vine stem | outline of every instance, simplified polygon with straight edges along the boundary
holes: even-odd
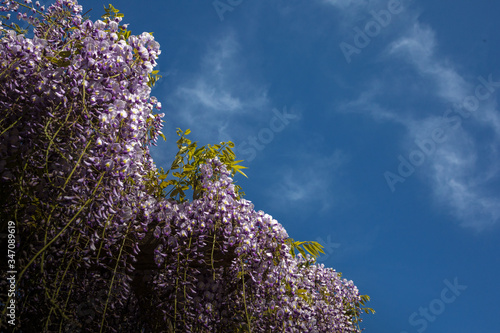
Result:
[[[245,281],[244,276],[245,274],[243,261],[240,259],[241,266],[242,270],[242,278],[243,296],[243,300],[245,309],[246,319],[247,319],[248,331],[250,333],[252,332],[251,327],[251,323],[248,312],[247,307],[246,301],[245,286]]]
[[[46,249],[62,235],[69,227],[73,222],[89,203],[93,200],[93,196],[86,201],[78,211],[64,227],[55,237],[44,246],[41,250],[37,252],[24,268],[21,272],[16,282],[16,289],[17,285],[24,275],[26,271],[33,263],[38,256],[44,253]],[[99,180],[98,184],[97,184],[93,194],[95,194],[95,192],[99,186],[104,176],[104,173]],[[7,309],[5,306],[2,312],[2,316],[4,316]],[[9,296],[7,303],[10,302],[11,297]],[[90,146],[91,139],[89,143]]]
[[[107,309],[108,303],[111,293],[118,266],[119,265],[121,256],[123,251],[125,247],[125,242],[127,241],[130,228],[133,223],[133,221],[131,221],[128,226],[126,235],[125,236],[122,243],[116,262],[109,288],[106,301],[103,312],[101,323],[100,333],[102,333],[102,332],[104,325],[105,316]]]

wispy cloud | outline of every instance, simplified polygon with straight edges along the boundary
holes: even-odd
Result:
[[[207,84],[204,79],[200,78],[192,85],[194,86],[181,87],[176,91],[176,95],[180,98],[189,101],[192,103],[197,104],[210,110],[216,110],[219,112],[233,112],[231,111],[241,110],[242,106],[241,100],[237,97],[235,97],[226,91],[223,91]]]
[[[428,27],[416,23],[408,30],[407,34],[389,45],[388,53],[395,56],[399,56],[415,66],[420,74],[431,78],[437,86],[437,92],[440,97],[448,102],[456,103],[461,101],[468,93],[466,81],[457,73],[450,63],[437,59],[436,54],[436,43],[435,33]]]
[[[319,3],[328,7],[332,7],[339,13],[337,22],[338,26],[343,33],[352,32],[353,24],[357,22],[365,17],[369,14],[369,9],[376,5],[380,1],[376,0],[375,1],[365,0],[320,0]]]
[[[396,58],[408,66],[415,73],[412,81],[419,80],[427,87],[424,96],[419,92],[414,92],[408,87],[405,97],[409,101],[421,96],[430,103],[426,111],[407,104],[403,106],[403,110],[387,106],[389,101],[381,102],[379,97],[386,96],[398,89],[384,80],[376,79],[376,84],[362,94],[355,100],[343,104],[341,109],[366,114],[378,121],[391,121],[404,126],[406,130],[406,137],[402,138],[402,148],[408,152],[416,149],[416,142],[431,137],[431,132],[437,128],[445,128],[443,122],[453,116],[456,120],[452,129],[448,126],[445,142],[437,144],[436,150],[429,156],[419,173],[430,186],[436,202],[454,216],[462,225],[480,230],[497,223],[500,218],[500,198],[492,196],[488,190],[490,180],[500,177],[499,168],[500,160],[497,147],[500,143],[500,117],[494,93],[488,100],[481,101],[478,109],[468,117],[456,112],[447,114],[448,118],[444,118],[446,106],[461,104],[467,96],[474,95],[474,89],[479,82],[475,78],[481,75],[487,77],[490,73],[479,73],[471,78],[464,78],[453,65],[440,54],[437,39],[432,29],[417,22],[408,28],[401,37],[389,45],[384,56],[393,63]],[[395,81],[403,73],[393,73]]]
[[[437,151],[430,166],[425,169],[430,170],[429,178],[439,205],[449,206],[453,215],[461,220],[462,226],[471,227],[481,230],[495,224],[500,217],[500,199],[488,195],[485,187],[490,180],[497,175],[498,169],[492,170],[479,164],[478,148],[473,137],[462,130],[457,132],[446,146]],[[494,162],[498,162],[496,155]]]
[[[349,159],[347,155],[338,149],[325,156],[323,153],[307,151],[295,151],[294,154],[301,157],[293,166],[277,169],[275,178],[277,182],[272,186],[273,190],[268,193],[276,203],[276,207],[284,207],[297,209],[297,204],[306,205],[309,209],[313,206],[322,211],[326,211],[334,205],[338,196],[333,194],[334,184],[337,180],[333,177],[348,163]],[[314,161],[314,163],[309,163],[309,161]]]
[[[400,112],[397,112],[389,107],[385,107],[375,100],[379,95],[384,93],[385,85],[383,81],[379,79],[372,79],[369,84],[370,88],[364,91],[354,100],[341,103],[337,111],[341,112],[354,113],[368,115],[377,121],[381,122],[390,121],[395,123],[399,123],[404,125],[410,121],[407,115]]]
[[[351,5],[353,1],[351,0],[322,0],[322,2],[323,2],[330,5],[342,8],[345,8]]]
[[[326,4],[331,5],[340,9],[349,9],[350,11],[354,10],[358,10],[383,3],[384,0],[322,0],[320,1]],[[387,3],[387,0],[384,1]]]
[[[231,31],[227,31],[221,36],[214,37],[213,42],[208,45],[205,54],[201,56],[199,70],[194,73],[186,73],[185,78],[175,84],[178,88],[172,93],[168,95],[169,107],[183,123],[196,131],[197,135],[213,142],[231,139],[238,130],[235,119],[270,107],[267,95],[267,87],[263,84],[252,81],[251,76],[247,74],[248,69],[244,67],[243,57],[238,39],[235,33]]]
[[[485,190],[492,175],[492,170],[487,164],[479,163],[478,152],[483,143],[478,134],[484,131],[494,131],[497,135],[492,139],[495,146],[500,143],[498,135],[498,112],[491,107],[491,103],[484,102],[471,118],[460,120],[468,123],[448,133],[449,137],[446,141],[438,147],[434,156],[430,158],[429,173],[426,178],[430,182],[436,199],[450,208],[452,213],[465,226],[469,226],[481,229],[497,222],[500,216],[500,198],[490,197]],[[430,78],[434,81],[438,89],[434,93],[445,103],[450,104],[461,103],[465,97],[471,94],[475,84],[469,83],[448,63],[439,58],[436,51],[436,41],[434,33],[430,28],[417,24],[411,29],[409,34],[401,38],[390,46],[390,53],[397,54],[416,67],[420,75]],[[408,122],[409,136],[417,138],[427,133],[429,117],[421,121]],[[490,149],[482,152],[481,162],[486,160],[496,166],[500,161],[495,151]]]
[[[392,6],[406,8],[412,0],[402,0],[397,2],[393,0],[319,0],[319,4],[320,4],[332,7],[339,12],[339,23],[341,30],[348,31],[352,31],[353,25],[363,23],[362,30],[368,19],[369,20],[373,19],[370,12],[374,11],[378,12],[381,10],[387,10],[389,6]]]

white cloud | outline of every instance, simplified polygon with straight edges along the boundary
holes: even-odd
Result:
[[[287,167],[280,169],[275,178],[277,180],[275,185],[273,185],[273,190],[269,193],[277,203],[276,207],[297,207],[297,204],[304,205],[310,208],[314,206],[322,211],[326,211],[335,204],[333,192],[335,177],[340,169],[343,168],[348,161],[348,157],[341,151],[337,149],[332,153],[326,156],[322,153],[315,153],[308,151],[295,151],[294,154],[301,157],[297,163],[293,163],[293,167]],[[309,163],[309,161],[314,161],[314,163]]]
[[[352,4],[352,0],[323,0],[323,2],[337,7],[343,8],[347,7]]]
[[[242,107],[242,102],[238,97],[234,97],[229,93],[207,85],[204,79],[198,79],[198,81],[194,83],[194,86],[183,87],[177,88],[176,94],[179,98],[196,103],[203,107],[220,112],[224,112],[240,110]]]
[[[415,142],[432,138],[432,131],[438,128],[445,128],[447,137],[444,142],[436,144],[435,152],[426,157],[426,163],[417,168],[420,174],[430,186],[436,203],[443,207],[463,225],[480,230],[500,222],[500,198],[496,197],[488,190],[490,180],[500,177],[500,158],[498,150],[500,143],[500,114],[496,108],[496,101],[493,93],[490,99],[481,101],[478,110],[468,118],[455,112],[450,114],[460,120],[460,126],[450,127],[449,119],[444,117],[445,105],[461,104],[466,96],[474,95],[478,81],[466,80],[454,67],[451,63],[439,55],[438,45],[435,34],[430,27],[415,23],[397,40],[389,45],[384,56],[393,64],[395,59],[399,59],[408,64],[414,73],[411,82],[420,81],[426,89],[425,94],[421,95],[421,91],[412,96],[410,87],[402,99],[412,100],[421,97],[429,101],[430,109],[438,111],[416,110],[409,105],[404,111],[385,106],[386,102],[380,102],[380,97],[389,96],[399,89],[387,80],[376,79],[369,89],[361,94],[356,100],[341,105],[341,110],[366,114],[378,121],[390,121],[403,125],[408,133],[401,143],[403,148],[408,154],[417,148]],[[392,73],[394,81],[404,75],[400,71]],[[480,75],[487,77],[489,73],[478,73],[476,77]]]
[[[374,79],[369,83],[370,88],[362,92],[357,99],[343,103],[339,107],[338,111],[343,112],[356,113],[370,116],[375,120],[380,122],[389,121],[396,123],[405,124],[410,121],[406,115],[387,108],[374,101],[374,100],[378,95],[383,93],[383,89],[385,89],[384,83],[378,79]]]
[[[166,98],[169,104],[169,109],[179,118],[183,125],[191,128],[197,137],[213,143],[215,142],[231,140],[239,130],[240,122],[234,121],[239,117],[247,115],[255,115],[262,111],[271,109],[267,95],[267,87],[263,84],[252,81],[249,69],[245,68],[240,46],[234,33],[229,31],[215,39],[207,48],[205,54],[201,56],[199,71],[191,74],[184,74],[186,78],[174,83],[178,88]]]
[[[329,7],[333,7],[339,14],[335,21],[339,24],[339,28],[345,33],[347,32],[352,33],[352,30],[356,25],[362,29],[366,23],[373,19],[371,11],[380,12],[382,9],[387,11],[388,7],[392,0],[319,0],[319,3]],[[401,0],[399,4],[403,9],[407,8],[412,0]],[[391,17],[392,21],[396,16],[400,18],[407,15],[402,11]],[[394,26],[389,29],[395,29],[398,27]]]
[[[387,52],[392,55],[396,55],[403,58],[408,62],[414,65],[421,75],[425,75],[433,79],[438,88],[438,95],[446,101],[455,103],[461,101],[460,99],[467,96],[467,85],[465,81],[450,64],[436,60],[435,54],[436,52],[436,41],[434,32],[428,27],[415,23],[405,36],[390,44]]]
[[[475,114],[468,118],[455,113],[462,125],[456,129],[447,131],[447,140],[443,143],[439,143],[435,155],[429,157],[430,164],[425,170],[430,171],[426,178],[430,183],[437,201],[448,206],[451,212],[464,226],[473,227],[479,230],[498,222],[500,215],[500,198],[493,197],[484,190],[488,185],[488,180],[498,174],[498,168],[492,168],[479,161],[478,150],[483,143],[478,134],[488,131],[492,131],[496,134],[489,143],[496,147],[500,142],[500,120],[498,112],[491,108],[492,100],[482,102]],[[407,35],[392,44],[389,53],[396,54],[403,57],[408,63],[413,64],[421,75],[432,80],[438,88],[434,93],[439,97],[443,103],[450,104],[462,103],[465,97],[474,94],[474,88],[479,82],[469,83],[448,63],[438,58],[436,50],[436,40],[433,31],[429,28],[416,24]],[[440,127],[439,121],[444,119],[440,117],[430,116],[419,121],[412,121],[407,124],[409,137],[419,139],[431,138],[431,130]],[[500,161],[495,150],[490,149],[482,152],[481,160],[497,166]]]
[[[492,197],[485,193],[484,186],[494,175],[478,164],[477,148],[474,139],[462,130],[456,133],[453,137],[454,142],[445,145],[444,149],[438,150],[433,158],[430,167],[426,170],[431,170],[430,179],[436,199],[440,205],[449,206],[453,215],[460,220],[463,226],[470,227],[481,230],[496,223],[500,217],[500,202],[498,198]]]
[[[352,11],[354,9],[358,10],[369,7],[376,7],[380,4],[383,3],[383,0],[321,0],[322,2],[326,4],[331,5],[340,9],[348,9]],[[387,0],[384,2],[387,3]]]

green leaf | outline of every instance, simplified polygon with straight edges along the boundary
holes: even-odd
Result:
[[[232,165],[231,167],[234,169],[246,169],[248,168],[241,165]]]
[[[315,257],[319,257],[319,253],[318,252],[311,244],[307,243],[302,246],[309,252],[309,253]]]
[[[189,170],[183,170],[181,174],[181,178],[187,177],[190,173],[193,173]]]
[[[245,174],[245,173],[238,169],[236,171],[240,173],[247,178],[249,177]]]
[[[232,158],[233,160],[236,156],[232,149],[230,147],[230,146],[226,148],[229,153],[230,153]],[[234,144],[231,145],[234,147]]]
[[[167,186],[171,185],[178,186],[178,180],[171,179],[173,180],[170,180],[162,182],[162,183],[166,183],[166,187]]]
[[[183,161],[183,157],[181,156],[177,156],[173,163],[171,164],[173,165],[177,165]]]
[[[57,64],[58,63],[58,59],[54,57],[47,56],[46,58],[51,62],[54,64]]]
[[[313,241],[309,242],[312,243],[312,244],[317,250],[318,251],[321,253],[325,254],[325,252],[323,250],[324,246],[323,246],[317,242]]]
[[[62,51],[58,53],[59,56],[64,58],[68,58],[71,54],[71,52],[69,51]]]
[[[200,147],[199,149],[198,147],[193,155],[196,157],[198,157],[201,153],[205,151],[205,147]]]

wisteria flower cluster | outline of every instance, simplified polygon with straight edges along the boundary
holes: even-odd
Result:
[[[314,263],[314,258],[291,255],[285,229],[269,215],[255,210],[251,202],[238,197],[227,167],[216,158],[201,166],[199,174],[204,194],[192,202],[178,202],[155,196],[150,186],[159,186],[157,179],[150,176],[156,168],[149,151],[161,133],[163,114],[154,114],[162,105],[151,94],[151,74],[161,50],[151,34],[131,35],[120,15],[108,15],[95,22],[82,18],[82,7],[72,0],[58,0],[46,10],[37,3],[4,0],[0,6],[3,15],[0,30],[0,203],[2,227],[9,220],[15,220],[18,234],[18,330],[39,332],[238,332],[359,332],[354,319],[362,299],[356,287],[333,270]],[[34,38],[27,38],[14,23],[9,23],[11,15],[34,26]],[[6,327],[4,306],[0,327]],[[8,299],[2,296],[2,303],[7,305]],[[91,310],[81,304],[91,304]]]
[[[160,52],[159,45],[149,33],[118,39],[120,17],[94,22],[81,18],[82,7],[74,1],[63,0],[49,7],[35,26],[34,37],[30,39],[12,29],[12,25],[2,23],[2,38],[0,42],[0,106],[2,122],[0,145],[0,176],[2,184],[2,218],[16,219],[21,247],[19,286],[25,301],[21,308],[22,327],[28,327],[36,331],[57,329],[62,319],[79,322],[78,306],[89,298],[96,302],[94,294],[105,288],[110,291],[101,310],[102,320],[95,315],[95,322],[87,328],[94,332],[96,327],[121,327],[113,324],[133,317],[116,312],[130,299],[129,292],[134,257],[133,246],[148,230],[155,199],[145,191],[145,174],[155,166],[149,153],[149,145],[155,142],[160,131],[162,114],[153,115],[153,109],[162,107],[155,98],[150,96],[148,77]],[[4,1],[1,10],[20,13],[27,6],[14,1]]]
[[[154,234],[159,243],[155,250],[155,262],[161,269],[156,273],[148,300],[154,304],[150,311],[182,325],[183,329],[192,332],[234,332],[239,331],[274,332],[355,332],[351,318],[345,314],[346,304],[355,305],[359,300],[359,293],[352,281],[342,280],[335,271],[313,263],[313,258],[292,257],[285,241],[288,236],[283,226],[270,216],[261,211],[255,211],[252,203],[244,199],[237,200],[232,180],[225,166],[215,158],[202,167],[203,186],[206,191],[202,198],[180,205],[164,202],[158,204],[159,210],[155,217],[158,221]]]

